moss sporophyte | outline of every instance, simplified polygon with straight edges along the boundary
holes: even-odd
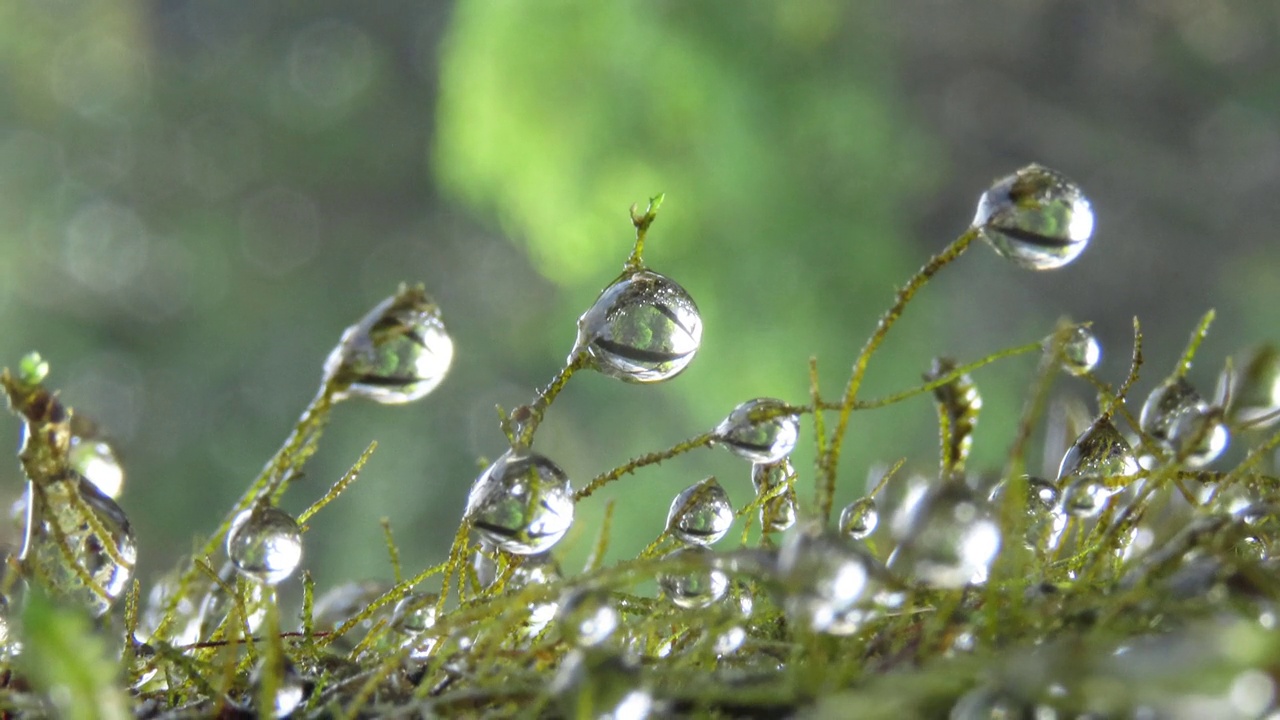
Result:
[[[502,415],[493,437],[504,449],[476,478],[447,556],[416,573],[402,568],[389,523],[384,525],[393,580],[318,587],[300,567],[311,518],[352,485],[375,446],[296,518],[277,505],[318,447],[329,417],[346,402],[407,403],[426,397],[446,378],[455,350],[439,309],[421,287],[404,286],[347,329],[317,370],[321,386],[285,442],[193,555],[153,582],[132,577],[139,548],[118,497],[125,472],[107,439],[49,389],[50,364],[33,352],[0,376],[11,410],[22,422],[23,546],[5,566],[0,598],[0,713],[9,716],[241,717],[511,716],[584,718],[703,717],[1190,717],[1260,717],[1276,709],[1280,540],[1280,487],[1273,472],[1280,433],[1263,433],[1280,415],[1280,354],[1256,349],[1236,372],[1228,362],[1215,400],[1207,401],[1186,375],[1213,317],[1206,315],[1170,375],[1144,402],[1128,396],[1144,363],[1137,321],[1129,373],[1118,387],[1095,376],[1103,350],[1087,324],[1064,322],[1044,336],[975,360],[921,359],[922,383],[879,399],[860,396],[867,367],[916,294],[979,238],[1020,268],[1049,272],[1079,257],[1093,237],[1094,213],[1083,191],[1059,172],[1033,164],[995,182],[981,195],[973,223],[907,280],[876,324],[838,392],[823,391],[814,360],[807,399],[748,398],[701,433],[588,478],[573,478],[533,445],[545,415],[582,370],[639,385],[667,382],[696,361],[704,321],[686,288],[645,265],[644,248],[662,198],[630,213],[637,237],[622,271],[581,316],[566,363],[530,402]],[[755,493],[735,503],[716,477],[690,484],[653,523],[656,538],[635,557],[607,564],[613,504],[594,533],[571,535],[578,504],[601,502],[599,490],[686,453],[721,447],[745,462]],[[905,471],[903,459],[881,472],[874,488],[832,515],[850,418],[924,398],[936,405],[941,452],[936,472]],[[975,470],[969,461],[978,433],[984,367],[1027,354],[1040,358],[1003,469]],[[1056,477],[1027,475],[1029,447],[1046,422],[1060,441]],[[1096,392],[1096,409],[1071,410],[1052,398],[1062,381]],[[556,555],[583,538],[592,543],[586,569],[566,573]],[[278,586],[301,582],[303,601],[298,615],[276,603]],[[790,455],[808,433],[818,460],[799,468]]]

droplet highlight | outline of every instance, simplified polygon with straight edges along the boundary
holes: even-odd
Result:
[[[302,555],[301,531],[295,519],[283,510],[271,505],[260,504],[240,513],[233,521],[226,540],[226,551],[236,570],[246,577],[268,585],[275,585],[292,575],[300,563]]]
[[[784,459],[794,450],[799,437],[799,420],[795,414],[788,412],[789,407],[781,400],[770,398],[758,398],[739,404],[713,431],[716,443],[722,445],[735,455],[759,464],[775,463]]]
[[[838,525],[841,533],[854,540],[861,540],[871,535],[877,527],[879,520],[879,513],[875,500],[870,497],[863,497],[851,503],[843,508],[839,517]]]
[[[981,196],[972,225],[997,253],[1024,268],[1035,270],[1055,269],[1070,263],[1080,255],[1087,246],[1094,230],[1094,214],[1090,203],[1077,185],[1058,172],[1037,164],[1031,164],[997,181]]]
[[[684,288],[663,275],[647,270],[641,270],[624,276],[605,289],[578,321],[578,335],[572,357],[585,352],[596,370],[608,376],[635,383],[653,383],[671,379],[684,370],[696,355],[702,337],[702,322],[697,306]]]
[[[569,478],[554,462],[534,451],[513,449],[503,454],[475,481],[468,497],[465,516],[481,537],[504,551],[521,555],[530,555],[547,551],[562,538],[572,523],[574,512],[573,496]]]
[[[728,533],[734,518],[734,512],[726,492],[714,477],[709,477],[683,491],[673,500],[668,513],[667,528],[672,535],[682,542],[693,545],[708,545],[718,542]]]

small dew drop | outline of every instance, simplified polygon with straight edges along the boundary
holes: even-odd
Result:
[[[507,582],[507,591],[511,592],[534,585],[548,585],[561,581],[563,577],[559,564],[549,552],[546,552],[525,557],[518,567],[513,570]],[[541,632],[558,614],[558,600],[554,600],[531,603],[529,607],[529,618],[524,628],[527,635],[535,635]]]
[[[1095,335],[1089,327],[1082,325],[1077,325],[1067,330],[1065,338],[1061,342],[1059,359],[1064,370],[1076,376],[1081,376],[1093,372],[1100,362],[1102,350],[1100,344]]]
[[[1183,414],[1208,407],[1200,394],[1183,375],[1175,375],[1167,379],[1151,392],[1141,410],[1139,424],[1142,431],[1156,440],[1167,448],[1172,449],[1171,433],[1173,426]]]
[[[1222,455],[1228,445],[1230,434],[1223,420],[1221,410],[1202,405],[1183,411],[1174,421],[1169,430],[1169,443],[1177,455],[1187,467],[1195,469],[1205,467]]]
[[[695,545],[709,545],[717,542],[727,534],[734,519],[734,513],[727,494],[714,477],[709,477],[681,492],[672,502],[667,519],[667,530],[683,543]]]
[[[1059,484],[1069,478],[1090,478],[1094,479],[1136,475],[1139,471],[1139,465],[1130,445],[1107,416],[1102,416],[1077,438],[1064,455],[1059,468],[1058,476]]]
[[[119,498],[123,487],[124,471],[111,445],[102,440],[86,438],[74,435],[70,439],[68,458],[70,466],[98,488],[105,495],[113,499]]]
[[[358,322],[345,331],[339,344],[326,360],[325,374],[340,381],[340,389],[334,399],[358,397],[386,404],[399,404],[418,400],[431,392],[442,382],[451,364],[453,353],[453,343],[441,319],[440,310],[421,287],[402,287],[399,293],[383,301]]]
[[[758,496],[768,493],[781,484],[790,483],[787,488],[776,495],[767,499],[761,504],[759,515],[763,530],[767,533],[785,532],[795,524],[797,512],[797,501],[794,483],[796,472],[791,462],[785,459],[779,462],[765,464],[757,463],[752,467],[752,480]]]
[[[1274,345],[1263,345],[1248,352],[1238,370],[1223,380],[1229,383],[1230,403],[1226,413],[1233,423],[1258,423],[1271,426],[1280,416],[1274,415],[1280,408],[1280,353]]]
[[[561,635],[578,647],[593,647],[601,645],[611,637],[620,623],[620,616],[612,601],[610,594],[601,590],[575,590],[568,593],[560,600],[558,614]]]
[[[972,225],[997,253],[1024,268],[1035,270],[1055,269],[1070,263],[1083,252],[1093,234],[1094,216],[1090,203],[1076,184],[1057,172],[1036,164],[1032,164],[996,181],[981,197]]]
[[[686,368],[699,349],[702,332],[702,322],[697,306],[684,288],[662,275],[646,269],[624,276],[605,289],[578,322],[578,336],[571,359],[583,352],[591,359],[594,369],[608,376],[635,383],[655,383],[673,378]]]
[[[847,505],[841,512],[839,519],[839,528],[842,533],[855,540],[862,540],[872,534],[878,525],[879,513],[875,500],[870,497],[863,497]]]
[[[50,594],[84,606],[96,617],[104,614],[125,590],[136,563],[137,549],[133,531],[123,510],[109,497],[77,473],[69,472],[63,478],[37,486],[28,482],[27,531],[21,557],[23,563],[34,568],[33,575],[44,580]]]
[[[311,690],[311,683],[299,673],[296,667],[286,658],[281,658],[282,665],[275,679],[274,695],[272,702],[275,716],[279,718],[289,718],[304,702]],[[268,670],[264,660],[255,670],[251,678],[251,683],[255,690],[256,696],[264,680],[263,676]]]
[[[527,450],[510,450],[497,459],[474,483],[469,494],[465,514],[481,537],[506,552],[522,555],[531,555],[547,551],[564,536],[573,521],[574,503],[569,478],[555,463],[540,454]]]
[[[797,415],[787,412],[788,406],[783,401],[771,398],[757,398],[738,405],[713,431],[716,442],[725,446],[733,454],[758,464],[776,463],[787,457],[794,449],[798,440],[799,422]]]
[[[391,626],[401,633],[412,636],[417,636],[427,632],[435,625],[437,618],[437,606],[440,596],[430,593],[411,593],[403,598],[396,604],[391,617]]]
[[[967,585],[984,583],[1001,544],[1000,530],[988,505],[977,497],[961,480],[948,480],[929,489],[907,512],[907,516],[894,521],[898,545],[887,563],[891,569],[926,585],[941,588],[961,588]]]
[[[735,654],[743,645],[747,637],[747,632],[743,627],[735,625],[722,633],[716,638],[713,647],[713,652],[719,657]]]
[[[227,553],[237,571],[246,577],[268,585],[275,585],[292,575],[301,561],[302,551],[301,530],[292,516],[275,506],[260,504],[240,513],[233,521],[226,540]]]
[[[815,527],[800,527],[785,535],[777,560],[777,582],[782,594],[781,603],[790,618],[816,632],[837,635],[850,635],[861,626],[870,613],[860,607],[861,601],[871,595],[878,585],[873,576],[874,562],[860,545],[853,543],[844,535],[824,532]]]
[[[691,609],[705,608],[725,597],[728,590],[728,577],[724,572],[714,567],[714,552],[699,546],[688,546],[668,554],[666,558],[683,567],[658,574],[658,585],[673,603],[682,608]]]

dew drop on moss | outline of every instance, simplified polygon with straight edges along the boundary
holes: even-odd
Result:
[[[1064,455],[1059,467],[1058,478],[1060,484],[1067,480],[1081,477],[1094,479],[1136,475],[1140,468],[1130,445],[1107,416],[1101,416],[1073,442]]]
[[[898,545],[889,559],[889,566],[892,570],[926,585],[941,588],[960,588],[966,585],[983,583],[1001,545],[1000,529],[988,504],[976,496],[960,479],[944,481],[930,488],[911,506],[900,511],[904,515],[894,523]]]
[[[654,383],[671,379],[686,368],[699,349],[702,332],[702,322],[697,306],[684,288],[663,275],[647,270],[642,270],[624,276],[605,289],[578,321],[578,335],[573,354],[586,353],[596,370],[608,376],[635,383]]]
[[[686,544],[699,545],[709,545],[717,542],[727,534],[735,517],[727,493],[714,477],[709,477],[681,492],[671,503],[667,520],[667,529],[675,537]]]
[[[865,600],[878,586],[873,573],[876,562],[859,545],[852,542],[845,535],[828,533],[813,527],[801,527],[785,535],[777,560],[777,582],[782,594],[780,601],[788,616],[794,621],[816,632],[845,636],[856,631],[869,615],[861,606]]]
[[[356,324],[348,328],[325,363],[326,376],[337,378],[340,388],[335,399],[358,397],[386,404],[400,404],[420,399],[436,388],[446,376],[453,357],[453,343],[441,319],[439,309],[421,287],[408,287],[380,303]]]
[[[292,575],[301,561],[302,547],[301,531],[294,517],[277,507],[265,504],[259,504],[240,513],[233,521],[226,540],[227,553],[237,571],[248,578],[269,585],[275,585]]]
[[[726,596],[728,589],[728,576],[714,566],[714,553],[700,546],[688,546],[668,554],[666,558],[680,567],[665,571],[658,575],[658,585],[669,599],[679,607],[690,609],[707,607]]]
[[[557,615],[561,636],[578,647],[593,647],[601,645],[611,637],[621,622],[621,618],[610,594],[602,590],[590,589],[570,591],[561,598]]]
[[[1141,410],[1139,423],[1142,431],[1168,448],[1172,448],[1170,434],[1174,424],[1182,414],[1207,406],[1200,394],[1183,375],[1174,375],[1165,380],[1150,393]]]
[[[996,181],[981,197],[972,225],[997,253],[1024,268],[1036,270],[1056,269],[1070,263],[1083,252],[1093,234],[1094,214],[1090,204],[1078,186],[1057,172],[1037,164],[1032,164]]]
[[[762,496],[781,484],[789,481],[791,484],[779,494],[767,499],[761,504],[759,514],[762,527],[765,532],[782,532],[793,526],[796,520],[796,511],[797,501],[794,486],[795,470],[790,460],[784,459],[778,462],[754,464],[752,470],[752,480],[758,496]]]
[[[530,555],[544,552],[556,544],[568,530],[574,518],[574,503],[569,478],[556,464],[544,456],[528,450],[510,450],[500,457],[476,479],[469,494],[465,514],[466,518],[481,537],[506,552],[522,555]]]
[[[1229,383],[1231,400],[1228,410],[1228,417],[1234,422],[1246,423],[1259,422],[1280,410],[1280,353],[1274,345],[1263,345],[1248,352],[1232,376],[1223,380]],[[1265,424],[1273,424],[1274,419]]]
[[[878,525],[879,513],[875,500],[870,497],[863,497],[851,503],[842,509],[839,519],[838,526],[841,532],[850,538],[856,540],[862,540],[872,534]]]
[[[95,486],[105,495],[116,500],[123,489],[124,471],[111,445],[104,440],[88,438],[73,435],[70,440],[70,446],[67,459],[70,466]]]
[[[713,431],[716,443],[721,444],[734,454],[755,463],[776,463],[787,457],[794,449],[798,440],[799,424],[797,416],[786,412],[787,406],[783,401],[770,398],[758,398],[739,404]]]
[[[1100,362],[1102,351],[1101,346],[1095,335],[1089,327],[1078,325],[1067,330],[1060,347],[1060,354],[1059,359],[1064,370],[1074,375],[1080,376],[1093,372]]]
[[[69,472],[58,479],[38,485],[28,483],[27,531],[21,557],[23,563],[34,568],[33,576],[44,580],[49,594],[84,606],[95,616],[104,615],[125,590],[136,563],[137,549],[134,535],[127,516],[117,504],[94,485],[75,472]]]

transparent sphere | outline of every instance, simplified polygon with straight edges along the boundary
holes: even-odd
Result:
[[[1064,455],[1059,468],[1058,481],[1076,477],[1099,478],[1136,475],[1139,471],[1139,465],[1130,445],[1108,417],[1103,416],[1076,439]]]
[[[1062,509],[1068,514],[1078,517],[1092,517],[1101,512],[1107,500],[1116,494],[1120,489],[1107,485],[1101,477],[1090,476],[1076,477],[1066,484],[1061,494]]]
[[[1207,466],[1223,454],[1229,442],[1229,431],[1223,420],[1220,412],[1205,405],[1186,410],[1178,415],[1169,430],[1169,443],[1185,465],[1191,468],[1201,468]]]
[[[407,403],[424,397],[441,383],[450,367],[453,355],[453,343],[441,319],[439,309],[421,287],[401,287],[400,292],[382,302],[356,324],[348,328],[326,362],[326,374],[337,378],[345,384],[335,397],[339,399],[354,397],[363,398],[386,404]]]
[[[115,499],[121,495],[124,479],[124,471],[111,445],[101,440],[89,439],[74,435],[70,438],[70,447],[68,453],[68,462],[72,467],[108,497]]]
[[[397,602],[391,617],[391,627],[407,635],[414,636],[427,632],[435,625],[437,618],[438,595],[430,593],[411,593]]]
[[[902,511],[905,515],[894,522],[897,545],[889,560],[890,568],[925,585],[942,588],[960,588],[966,585],[984,583],[1001,545],[1000,530],[989,504],[977,497],[961,480],[949,480],[929,488],[915,503]]]
[[[291,576],[300,563],[302,552],[302,541],[300,528],[292,516],[276,507],[268,505],[258,505],[241,513],[233,520],[226,542],[227,553],[237,571],[249,578],[268,585],[274,585]]]
[[[568,592],[560,601],[557,615],[561,633],[565,638],[579,647],[593,647],[601,645],[610,638],[620,623],[620,615],[609,593],[601,590],[577,590]]]
[[[1163,382],[1150,393],[1141,410],[1139,423],[1141,430],[1167,448],[1172,449],[1170,434],[1173,426],[1180,416],[1188,412],[1194,412],[1207,406],[1200,394],[1183,375],[1174,375]]]
[[[1093,233],[1094,215],[1090,204],[1078,186],[1059,173],[1037,164],[1032,164],[996,181],[981,197],[972,225],[1000,255],[1027,269],[1042,270],[1059,268],[1071,262],[1083,252]]]
[[[585,352],[590,358],[595,369],[608,376],[635,383],[649,383],[665,381],[679,374],[691,362],[699,347],[702,333],[702,321],[695,302],[681,286],[663,275],[647,270],[641,270],[621,278],[605,289],[578,322],[578,334],[574,354]]]
[[[137,545],[128,517],[119,506],[92,483],[74,472],[68,472],[64,478],[37,486],[28,482],[27,531],[21,555],[22,563],[33,570],[32,575],[41,580],[51,595],[86,607],[95,617],[105,614],[125,590],[136,564]]]
[[[674,604],[687,609],[705,608],[725,597],[729,586],[727,574],[713,566],[714,553],[700,546],[689,546],[667,554],[667,558],[680,563],[683,567],[658,574],[658,585]]]
[[[841,532],[852,539],[861,540],[872,534],[878,525],[879,513],[874,499],[870,497],[863,497],[847,505],[841,512],[838,525]]]
[[[876,564],[861,547],[850,541],[846,535],[823,532],[815,527],[802,527],[785,535],[777,560],[777,587],[780,594],[780,602],[790,618],[817,632],[846,636],[857,630],[867,613],[859,612],[859,604],[879,587],[873,574]]]
[[[672,502],[667,519],[667,529],[675,537],[686,544],[709,545],[719,541],[728,533],[734,518],[734,513],[727,494],[714,477],[709,477],[681,492]]]
[[[497,459],[474,483],[468,497],[465,515],[481,537],[506,552],[522,555],[531,555],[547,551],[564,536],[573,521],[574,503],[569,477],[554,463],[540,454],[527,450],[510,450]]]
[[[764,501],[760,507],[759,516],[763,530],[768,533],[785,531],[795,524],[797,513],[796,509],[797,501],[794,486],[795,468],[787,458],[778,462],[763,464],[757,463],[752,466],[752,481],[758,496],[768,493],[780,484],[790,481],[792,485],[780,493]]]
[[[735,455],[759,464],[775,463],[787,457],[794,449],[798,440],[799,422],[797,415],[784,413],[788,406],[783,401],[771,398],[758,398],[739,404],[713,431],[716,442],[725,446]]]
[[[1099,364],[1101,357],[1101,346],[1093,332],[1086,326],[1076,326],[1070,329],[1060,348],[1060,360],[1063,368],[1069,373],[1079,376],[1092,372]]]

